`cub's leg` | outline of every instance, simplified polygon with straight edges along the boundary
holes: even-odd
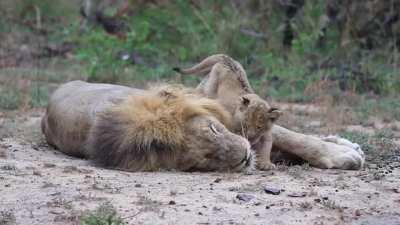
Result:
[[[256,154],[256,165],[257,169],[262,170],[270,170],[275,168],[275,165],[271,162],[270,153],[271,155],[272,143],[273,143],[272,139],[272,135],[271,133],[267,133],[260,137],[260,138],[252,147]]]

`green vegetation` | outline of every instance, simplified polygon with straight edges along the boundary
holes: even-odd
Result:
[[[75,73],[80,72],[88,81],[131,84],[142,86],[149,82],[168,81],[177,81],[189,85],[194,85],[199,81],[199,77],[189,76],[181,77],[170,69],[175,66],[189,66],[212,54],[219,53],[228,54],[243,64],[256,91],[263,97],[269,96],[283,101],[310,102],[324,94],[343,100],[345,91],[368,96],[357,107],[360,117],[377,113],[391,111],[384,116],[399,119],[399,105],[396,100],[400,91],[399,61],[398,40],[396,35],[373,27],[381,21],[370,22],[364,13],[379,14],[371,9],[352,13],[348,23],[343,24],[339,19],[328,24],[325,17],[327,2],[318,0],[306,1],[291,18],[287,18],[285,5],[279,1],[244,1],[238,4],[233,1],[200,1],[195,3],[181,0],[151,3],[131,1],[132,12],[115,18],[123,25],[121,30],[122,36],[107,33],[102,24],[96,23],[82,29],[83,20],[79,13],[79,4],[73,1],[27,0],[7,1],[0,2],[0,10],[4,15],[5,20],[0,21],[0,30],[12,34],[17,33],[15,42],[9,46],[0,46],[10,52],[18,51],[20,44],[41,48],[47,43],[53,44],[72,43],[74,47],[67,59],[58,58],[34,59],[34,67],[38,67],[39,73],[32,73],[31,78],[42,76],[42,82],[33,83],[29,105],[35,107],[44,105],[47,99],[45,83],[47,79],[59,83],[72,78],[61,73],[62,69],[56,69],[57,76],[49,77],[44,75],[49,66],[63,64],[62,68]],[[0,106],[5,109],[15,109],[18,105],[19,93],[1,89]],[[105,0],[103,14],[113,19],[121,4],[108,4]],[[288,43],[284,43],[288,23],[293,36]],[[360,36],[366,29],[371,35],[366,37]],[[362,22],[373,25],[369,27],[358,25]],[[371,40],[375,47],[370,47],[366,41]],[[365,6],[354,2],[354,8]],[[346,6],[339,5],[337,10],[342,10]],[[384,8],[388,3],[381,3]],[[123,59],[127,54],[131,57]]]
[[[113,206],[108,202],[101,204],[97,209],[91,212],[89,212],[83,215],[80,221],[82,225],[122,225],[123,221]]]
[[[394,133],[390,130],[384,129],[377,132],[373,135],[369,135],[364,133],[356,132],[342,132],[341,136],[353,142],[360,144],[361,148],[366,153],[366,157],[367,162],[372,163],[378,164],[390,162],[394,162],[398,160],[398,155],[400,151],[399,147],[394,143]]]

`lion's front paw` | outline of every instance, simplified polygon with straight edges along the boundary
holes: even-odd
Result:
[[[360,146],[356,143],[354,143],[346,139],[342,138],[338,136],[329,136],[321,139],[330,143],[328,149],[332,150],[328,155],[323,158],[323,163],[326,168],[347,169],[360,169],[363,167],[365,160],[365,155]]]
[[[359,153],[362,158],[365,158],[365,155],[361,148],[359,144],[357,143],[352,142],[349,140],[336,135],[328,135],[330,136],[323,137],[322,140],[338,144],[339,145],[343,145],[349,147],[353,149],[357,152]]]
[[[276,167],[276,165],[271,162],[266,162],[268,163],[262,163],[257,165],[257,169],[265,171],[275,169]]]

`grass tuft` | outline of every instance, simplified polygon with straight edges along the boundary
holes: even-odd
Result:
[[[124,224],[122,219],[118,214],[116,210],[112,204],[108,202],[106,202],[102,204],[95,210],[90,212],[88,212],[81,217],[80,224],[83,225],[120,225]]]

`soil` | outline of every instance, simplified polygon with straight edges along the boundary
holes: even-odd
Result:
[[[0,224],[25,224],[36,225],[79,224],[79,218],[85,211],[94,209],[105,202],[110,202],[116,209],[126,224],[286,224],[310,224],[323,225],[334,224],[375,225],[379,224],[392,225],[400,225],[400,163],[393,160],[379,164],[369,164],[361,171],[324,170],[310,167],[306,165],[290,166],[279,165],[275,170],[248,175],[237,173],[189,173],[169,171],[146,173],[132,173],[95,167],[85,160],[67,156],[54,150],[46,144],[40,132],[40,118],[44,111],[39,111],[16,114],[0,114],[0,210]]]

